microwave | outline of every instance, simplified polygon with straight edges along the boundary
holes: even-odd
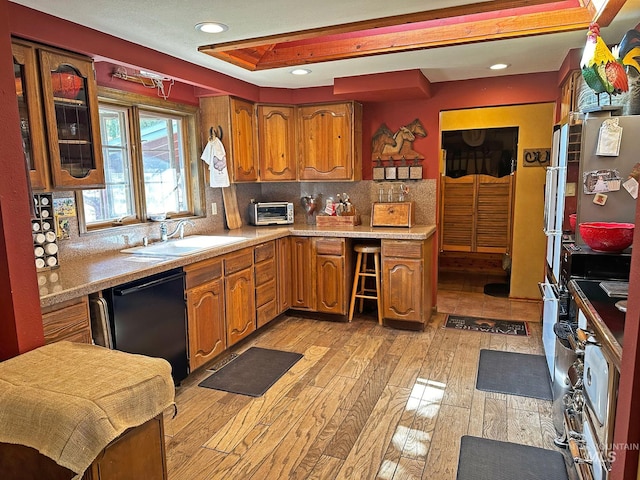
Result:
[[[294,220],[294,210],[293,203],[289,202],[261,202],[255,203],[251,202],[249,206],[249,220],[251,224],[256,226],[271,225],[292,224]]]

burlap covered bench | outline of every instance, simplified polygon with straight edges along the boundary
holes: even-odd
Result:
[[[0,363],[0,471],[6,472],[2,478],[30,478],[27,472],[32,467],[28,451],[39,452],[38,456],[46,456],[40,469],[49,468],[73,472],[68,478],[80,479],[86,470],[90,479],[91,464],[105,456],[105,449],[125,432],[141,435],[142,429],[159,428],[159,440],[154,441],[161,449],[159,460],[164,462],[164,440],[162,436],[162,412],[173,404],[175,393],[170,364],[165,360],[130,354],[91,345],[63,341],[44,346]],[[47,467],[48,458],[56,463]],[[161,471],[166,471],[166,465],[159,465]],[[118,460],[110,457],[110,463]]]

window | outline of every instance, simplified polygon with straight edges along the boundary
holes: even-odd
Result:
[[[101,96],[99,113],[106,188],[82,191],[77,197],[81,231],[86,231],[120,225],[144,222],[150,216],[160,214],[175,217],[199,214],[201,188],[198,181],[198,162],[189,160],[197,158],[196,141],[195,107],[187,107],[166,102],[157,106],[155,99],[127,94],[119,94],[114,98]]]

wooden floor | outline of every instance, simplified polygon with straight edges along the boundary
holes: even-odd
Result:
[[[485,296],[481,287],[488,279],[444,275],[440,280],[438,298],[439,312],[421,333],[380,327],[373,316],[356,317],[352,323],[339,323],[291,316],[275,320],[271,326],[234,350],[240,352],[253,345],[304,353],[304,357],[259,399],[198,387],[197,383],[211,374],[205,370],[194,371],[176,392],[177,416],[165,416],[169,480],[230,479],[421,479],[448,480],[456,477],[460,437],[470,435],[554,449],[550,402],[475,390],[475,382],[480,348],[541,354],[540,304]],[[447,312],[531,321],[531,336],[525,337],[462,331],[441,328]]]

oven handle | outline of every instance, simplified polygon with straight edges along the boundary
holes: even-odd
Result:
[[[538,285],[542,298],[543,301],[554,300],[558,301],[560,297],[557,285],[547,282],[539,282]],[[555,297],[551,298],[550,298],[546,296],[546,288],[544,288],[548,286],[551,289]]]

